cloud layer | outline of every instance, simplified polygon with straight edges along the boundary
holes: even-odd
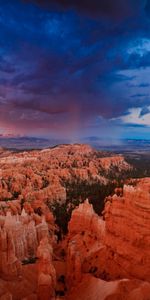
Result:
[[[43,0],[23,0],[5,1],[0,0],[0,122],[0,131],[49,136],[61,135],[67,137],[75,137],[88,135],[101,136],[104,131],[109,135],[115,133],[118,137],[127,136],[127,125],[133,132],[133,138],[135,133],[135,126],[139,126],[143,116],[146,120],[149,113],[150,95],[149,89],[150,82],[150,1],[136,0],[125,1],[121,0],[95,0],[91,1],[65,0]],[[128,119],[129,112],[136,112],[140,107],[140,116],[131,124]],[[144,137],[147,132],[144,127],[140,135]]]

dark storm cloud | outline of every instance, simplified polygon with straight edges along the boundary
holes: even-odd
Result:
[[[150,17],[150,0],[147,0],[145,6],[145,10],[148,16]]]
[[[142,97],[143,98],[148,97],[150,95],[148,94],[134,94],[136,95],[131,95],[132,98],[136,98],[137,99]]]
[[[38,1],[34,0],[30,1],[12,0],[4,1],[0,0],[0,76],[0,92],[3,96],[3,116],[1,111],[0,122],[24,128],[30,127],[35,129],[41,127],[48,128],[61,127],[67,118],[80,127],[85,123],[91,128],[89,122],[102,122],[102,117],[109,123],[112,118],[116,118],[127,113],[130,108],[148,106],[149,100],[149,72],[144,76],[142,72],[150,67],[150,34],[150,23],[145,13],[149,11],[149,3],[142,0],[119,0],[67,1]]]
[[[15,66],[6,60],[2,57],[0,57],[0,70],[1,72],[10,73],[14,73],[15,71]]]
[[[33,99],[26,101],[21,101],[23,102],[13,100],[11,101],[12,105],[13,108],[16,109],[29,110],[38,111],[44,113],[50,114],[51,115],[55,115],[65,113],[69,111],[69,108],[67,104],[64,103],[60,104],[62,103],[53,102],[53,103],[47,100],[43,101],[45,102],[43,104],[42,101],[40,101],[34,98],[35,99]]]
[[[120,0],[92,0],[94,1],[88,0],[81,0],[83,1],[77,0],[37,0],[29,1],[31,0],[26,0],[26,2],[31,2],[36,3],[41,6],[48,9],[56,8],[60,7],[66,10],[69,9],[74,9],[81,13],[84,13],[92,17],[96,17],[96,18],[101,16],[108,17],[114,19],[121,19],[124,17],[130,16],[130,15],[134,14],[137,9],[140,2],[140,0],[126,0],[128,1]],[[148,9],[147,6],[146,9]]]

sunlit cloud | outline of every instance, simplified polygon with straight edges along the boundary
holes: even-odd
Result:
[[[146,126],[150,126],[150,106],[148,107],[147,108],[147,113],[143,114],[143,112],[142,114],[143,108],[138,107],[136,108],[132,108],[128,110],[127,114],[118,118],[117,119],[123,123],[126,124],[141,125]]]

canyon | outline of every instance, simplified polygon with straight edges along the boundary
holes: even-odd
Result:
[[[131,174],[133,168],[122,156],[102,151],[97,151],[86,145],[62,145],[48,149],[17,152],[1,149],[0,156],[0,300],[53,300],[57,299],[72,300],[119,300],[124,299],[135,300],[150,300],[150,178],[132,179]],[[103,199],[99,198],[99,213],[95,212],[93,202],[89,199],[83,197],[79,199],[69,198],[73,189],[86,182],[92,186],[98,185],[107,190],[109,186],[113,182],[112,194],[108,191]],[[64,218],[69,214],[66,233],[62,229]],[[104,202],[102,207],[100,201]]]

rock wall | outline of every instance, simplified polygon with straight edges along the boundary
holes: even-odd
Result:
[[[95,214],[91,205],[87,201],[74,210],[68,227],[69,231],[68,237],[67,268],[67,281],[69,290],[66,298],[67,300],[86,299],[95,300],[99,299],[116,300],[124,299],[137,300],[150,300],[150,234],[150,178],[134,181],[134,186],[124,186],[123,190],[116,195],[108,197],[105,207],[104,215],[105,221]],[[86,275],[84,273],[92,273]]]
[[[41,240],[37,250],[37,256],[39,260],[38,265],[38,290],[37,292],[38,296],[38,300],[46,300],[55,299],[56,278],[56,272],[53,263],[53,259],[52,254],[53,256],[53,250],[49,242],[47,237]]]
[[[1,257],[0,264],[0,276],[6,278],[13,278],[16,276],[21,276],[21,271],[22,267],[21,263],[23,260],[27,260],[36,256],[37,247],[41,239],[49,236],[48,230],[48,226],[44,218],[41,218],[41,222],[36,225],[34,218],[34,214],[29,216],[23,209],[21,215],[13,215],[9,212],[7,212],[6,216],[1,216],[0,219],[0,259]]]
[[[77,284],[76,287],[72,288],[69,292],[66,298],[66,300],[100,300],[149,300],[150,298],[150,284],[147,282],[141,282],[137,280],[129,280],[125,279],[107,282],[98,278],[96,278],[90,275],[91,274],[85,274],[87,275],[83,275],[82,281]]]
[[[80,282],[82,277],[82,273],[87,272],[91,272],[93,267],[90,263],[91,258],[97,251],[103,247],[103,242],[105,234],[105,222],[95,213],[91,204],[90,205],[88,200],[81,204],[73,211],[71,219],[68,226],[67,247],[67,259],[66,257],[67,265],[67,283],[69,287],[74,286],[79,282]],[[84,266],[87,261],[89,264],[87,268]]]
[[[135,278],[146,281],[150,281],[150,198],[150,179],[137,180],[134,186],[124,186],[123,191],[120,196],[115,195],[108,198],[105,206],[104,215],[105,220],[103,220],[95,214],[91,206],[87,201],[83,204],[73,211],[71,220],[69,224],[69,241],[73,241],[77,252],[79,252],[82,258],[82,273],[89,272],[106,280],[112,280],[122,278]]]
[[[78,207],[73,210],[71,219],[68,225],[69,236],[73,236],[78,233],[87,232],[89,231],[90,232],[94,235],[94,233],[97,237],[97,239],[101,239],[104,235],[105,229],[105,223],[94,211],[92,204],[89,203],[88,199],[83,203],[78,206]]]
[[[107,248],[107,253],[106,257],[107,265],[105,267],[110,274],[112,274],[112,278],[119,276],[135,277],[141,279],[150,281],[150,212],[150,179],[140,180],[136,187],[130,186],[124,186],[122,198],[115,195],[106,203],[105,209],[106,231],[105,240],[105,244]],[[110,257],[112,257],[114,266],[111,271],[109,261],[110,263]]]

